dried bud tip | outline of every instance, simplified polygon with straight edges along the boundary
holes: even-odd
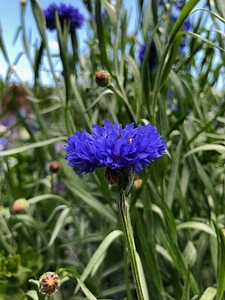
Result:
[[[142,186],[143,180],[141,179],[136,179],[134,182],[134,188],[138,189]]]
[[[99,85],[101,87],[107,87],[109,83],[110,76],[108,72],[103,70],[99,70],[101,71],[97,71],[95,75],[95,80],[98,86]]]
[[[21,199],[17,199],[13,204],[13,205],[12,209],[15,214],[20,214],[27,213],[29,208],[29,202],[24,198],[19,198]]]
[[[39,282],[39,289],[40,293],[47,295],[51,295],[52,294],[58,290],[60,286],[60,280],[58,275],[54,272],[46,272],[40,277]]]

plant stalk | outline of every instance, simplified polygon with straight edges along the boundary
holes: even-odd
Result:
[[[119,191],[117,195],[117,201],[118,209],[123,226],[129,256],[131,263],[131,264],[135,286],[137,294],[139,300],[145,300],[143,289],[141,282],[140,274],[138,269],[138,265],[136,248],[133,233],[130,217],[129,206],[127,202],[126,197],[124,192]]]

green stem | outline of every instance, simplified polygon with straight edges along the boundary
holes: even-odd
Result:
[[[128,110],[128,112],[135,123],[136,123],[137,119],[134,113],[130,104],[127,99],[128,98],[125,98],[122,94],[113,84],[109,83],[107,87],[113,92],[120,98],[123,100]]]
[[[140,274],[138,269],[137,254],[135,244],[132,227],[130,218],[129,207],[128,202],[127,204],[125,193],[120,191],[117,195],[117,201],[118,209],[123,226],[125,236],[129,255],[131,263],[133,274],[135,285],[136,290],[138,297],[139,300],[145,300],[143,289],[141,282]]]

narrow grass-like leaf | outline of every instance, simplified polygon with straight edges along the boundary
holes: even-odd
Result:
[[[39,300],[39,295],[38,297],[37,291],[33,290],[31,290],[27,292],[26,295],[27,296],[32,299],[35,300]],[[25,295],[23,299],[26,299],[28,298],[25,298]]]
[[[66,31],[65,36],[63,34],[61,25],[58,14],[59,13],[55,12],[55,16],[57,33],[58,40],[59,44],[60,52],[60,56],[62,61],[63,67],[63,74],[65,86],[66,93],[65,97],[66,103],[67,106],[70,96],[70,69],[69,65],[70,59],[69,53],[67,48],[68,38],[68,34]],[[64,27],[64,28],[68,29],[65,27]]]
[[[217,236],[218,251],[217,256],[217,289],[216,300],[220,300],[224,298],[223,297],[225,290],[225,237],[221,230],[218,226],[216,222],[214,222],[214,224]]]
[[[202,222],[192,221],[188,221],[190,222],[184,222],[177,225],[177,230],[188,229],[194,229],[199,231],[203,231],[215,237],[216,236],[215,232],[209,225],[205,224]]]
[[[0,157],[12,155],[23,152],[27,151],[31,149],[42,147],[58,142],[67,140],[67,137],[62,136],[60,137],[51,139],[43,141],[38,141],[40,142],[33,143],[23,146],[12,149],[2,151],[1,153],[0,151]]]
[[[65,223],[67,217],[68,217],[70,210],[70,208],[66,207],[64,207],[62,211],[59,216],[58,215],[57,221],[53,229],[50,240],[49,239],[48,247],[51,247],[53,244],[59,233],[62,229]]]
[[[174,196],[175,189],[177,184],[178,173],[180,160],[182,147],[183,142],[181,137],[177,146],[176,150],[174,154],[174,163],[172,166],[171,170],[171,174],[168,185],[167,196],[167,203],[169,207],[172,207]]]
[[[82,282],[86,280],[87,277],[91,274],[94,269],[96,270],[96,263],[99,267],[99,259],[102,263],[102,257],[105,257],[107,251],[111,243],[124,233],[118,230],[114,230],[105,237],[105,238],[94,253],[91,258],[89,262],[83,272],[80,278],[80,279]],[[79,286],[77,286],[75,290],[75,293],[77,293],[79,289]]]
[[[217,144],[207,144],[205,145],[204,145],[194,148],[187,152],[184,156],[184,158],[186,158],[191,155],[195,153],[201,152],[204,151],[217,151],[219,153],[224,155],[225,153],[225,146]]]
[[[211,300],[215,299],[216,293],[217,295],[217,291],[216,289],[212,287],[208,287],[201,296],[199,300]]]
[[[109,208],[107,208],[90,193],[89,194],[83,186],[83,185],[81,181],[74,177],[74,179],[73,183],[63,180],[64,185],[77,197],[78,197],[83,200],[86,204],[99,213],[99,215],[101,215],[105,217],[109,220],[114,223],[116,222],[116,218],[115,217]]]
[[[104,30],[102,22],[101,11],[101,2],[100,0],[96,0],[95,3],[95,11],[97,27],[97,33],[99,45],[99,47],[101,55],[101,62],[104,68],[105,67],[110,73],[111,71],[111,67],[110,69],[109,64],[107,56],[105,40],[104,35]]]
[[[136,251],[136,257],[138,270],[141,282],[143,292],[144,296],[144,300],[149,300],[147,284],[146,283],[145,272],[144,274],[143,266],[139,255]]]
[[[186,277],[184,283],[183,291],[181,300],[186,300],[190,299],[190,269],[188,268],[186,273]]]
[[[79,283],[79,285],[84,293],[88,300],[97,300],[97,299],[85,285],[79,278],[76,278],[78,283]]]

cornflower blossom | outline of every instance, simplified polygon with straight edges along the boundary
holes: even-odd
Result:
[[[153,71],[156,67],[158,62],[157,53],[157,52],[154,41],[152,41],[150,45],[148,57],[148,66],[150,71]],[[140,49],[139,52],[139,59],[142,66],[143,63],[145,54],[147,47],[147,45],[145,44],[143,44]]]
[[[77,169],[77,174],[84,172],[89,173],[93,172],[96,168],[105,167],[114,170],[124,170],[133,171],[138,173],[142,170],[144,166],[149,166],[155,159],[160,157],[165,153],[166,143],[161,137],[156,128],[150,124],[144,125],[145,126],[139,125],[135,128],[133,123],[127,124],[124,128],[117,123],[113,124],[109,121],[105,119],[104,126],[92,125],[92,135],[84,130],[82,132],[76,131],[74,135],[68,138],[68,145],[64,147],[67,152],[65,159],[69,161],[68,165]]]
[[[60,22],[62,26],[62,28],[65,24],[69,24],[70,28],[70,31],[73,32],[77,29],[82,27],[84,20],[84,18],[77,8],[75,8],[71,5],[66,5],[62,3],[58,4],[60,5],[52,4],[48,7],[48,8],[44,10],[44,14],[46,21],[46,27],[51,31],[55,29],[56,29],[55,10],[58,13]]]

